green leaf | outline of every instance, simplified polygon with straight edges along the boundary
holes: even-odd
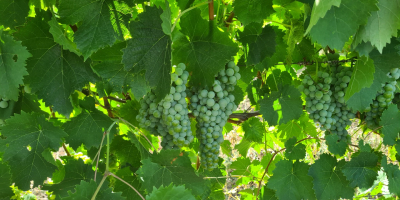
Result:
[[[311,17],[308,28],[307,29],[305,34],[309,33],[310,31],[313,27],[320,19],[325,17],[326,13],[334,6],[339,7],[341,3],[341,0],[326,0],[322,1],[315,1],[313,6],[312,9]]]
[[[28,20],[28,23],[14,35],[21,40],[23,45],[27,47],[33,57],[28,59],[27,66],[29,75],[24,82],[30,84],[33,93],[36,93],[39,98],[43,99],[47,106],[52,105],[54,110],[68,117],[73,109],[69,97],[75,90],[80,90],[86,84],[90,82],[95,83],[98,77],[93,72],[88,61],[84,62],[82,57],[79,57],[75,54],[69,51],[63,50],[61,46],[55,43],[52,36],[49,32],[50,27],[47,22],[50,21],[51,14],[37,11],[35,18]]]
[[[132,78],[134,79],[130,81],[131,91],[136,100],[138,100],[138,101],[146,95],[151,89],[148,84],[144,75],[142,74],[137,74]]]
[[[391,104],[382,114],[380,122],[380,126],[382,126],[382,132],[384,135],[383,140],[383,144],[388,145],[394,145],[396,142],[396,140],[400,131],[400,124],[399,122],[400,118],[400,114],[396,104]]]
[[[66,141],[71,147],[75,149],[84,144],[87,149],[89,149],[92,147],[97,147],[100,145],[104,132],[107,131],[110,126],[113,122],[109,117],[100,111],[94,108],[94,103],[94,98],[88,96],[85,100],[90,101],[93,108],[82,111],[82,113],[77,116],[72,118],[71,121],[65,123],[63,126],[65,132],[68,133],[68,137],[66,137]],[[111,140],[116,132],[116,124],[110,132],[110,138]],[[105,143],[102,144],[105,145]]]
[[[190,191],[186,190],[184,186],[177,186],[177,187],[172,184],[171,184],[167,187],[160,186],[158,189],[154,187],[153,192],[148,195],[146,195],[146,199],[149,200],[172,200],[170,199],[177,200],[195,200],[196,198],[192,195]]]
[[[60,18],[59,22],[71,25],[82,21],[82,24],[74,34],[74,41],[86,60],[90,55],[99,49],[108,46],[112,46],[120,33],[116,33],[113,26],[111,11],[109,7],[113,2],[109,0],[98,1],[94,0],[61,0],[58,9]]]
[[[279,91],[273,91],[269,97],[259,100],[258,102],[260,105],[260,112],[263,116],[263,117],[268,123],[271,126],[282,124],[286,123],[293,119],[297,119],[301,116],[303,112],[302,107],[301,93],[292,85],[287,85],[283,86],[279,85]]]
[[[370,12],[378,10],[376,5],[377,0],[342,0],[340,7],[333,6],[326,14],[323,18],[319,19],[317,23],[312,28],[310,31],[310,35],[313,41],[316,41],[324,47],[328,45],[331,49],[342,49],[345,43],[349,40],[350,36],[354,35],[360,25],[364,24],[370,15]]]
[[[355,38],[356,45],[362,41],[369,42],[378,49],[381,54],[383,49],[387,43],[390,43],[392,36],[397,37],[397,32],[400,27],[400,0],[379,0],[377,5],[379,9],[378,11],[371,12],[371,16],[369,17],[366,25],[360,27]]]
[[[73,193],[69,191],[69,196],[64,198],[62,198],[62,200],[66,200],[91,199],[95,192],[98,186],[98,184],[93,180],[89,181],[91,182],[86,182],[82,180],[79,186],[78,184],[75,188],[75,192]],[[96,199],[97,200],[111,200],[109,199],[116,200],[124,200],[127,199],[123,197],[122,198],[121,193],[114,193],[111,188],[107,187],[104,183],[103,185],[97,194]]]
[[[142,188],[149,192],[149,193],[153,191],[153,187],[159,187],[162,185],[168,185],[172,183],[175,185],[180,185],[184,184],[188,189],[191,189],[194,195],[201,195],[207,190],[208,186],[207,182],[201,176],[197,176],[186,153],[185,152],[183,156],[179,156],[180,152],[176,150],[162,150],[159,155],[154,155],[153,158],[150,158],[142,160],[143,165],[141,167],[137,172],[143,181],[142,184]],[[172,160],[176,158],[175,162]]]
[[[94,178],[95,171],[92,169],[92,165],[85,164],[83,160],[81,159],[76,160],[67,156],[66,158],[63,158],[65,165],[63,166],[65,171],[65,176],[62,181],[56,184],[46,185],[41,189],[52,191],[57,197],[57,200],[68,196],[68,191],[75,192],[75,185],[78,185],[82,181],[89,181]],[[102,176],[98,171],[97,178],[97,182],[99,183],[102,177]],[[53,175],[53,181],[54,179],[54,173]]]
[[[122,50],[124,47],[125,49],[127,44],[124,40],[123,42],[118,42],[113,45],[113,46],[104,48],[99,50],[91,55],[91,60],[96,61],[103,61],[101,62],[107,61],[111,62],[112,61],[117,63],[121,63],[122,58],[123,54]]]
[[[146,70],[145,75],[146,79],[157,95],[157,100],[160,100],[168,94],[170,90],[171,78],[170,74],[171,70],[171,37],[163,32],[161,25],[163,22],[159,16],[162,14],[162,9],[158,9],[154,7],[146,7],[146,11],[138,15],[138,21],[131,22],[129,28],[133,39],[127,41],[127,48],[123,50],[123,56],[122,63],[124,63],[125,69],[130,71],[132,68],[134,73],[138,73],[143,70]]]
[[[276,191],[276,196],[280,199],[316,199],[312,186],[313,186],[313,180],[311,176],[307,175],[310,167],[307,163],[298,162],[292,163],[292,161],[285,160],[281,160],[276,164],[276,168],[273,172],[273,176],[268,180],[267,188],[272,189]]]
[[[77,49],[76,44],[72,42],[69,38],[66,37],[64,28],[58,24],[58,23],[55,17],[51,17],[53,18],[47,23],[50,25],[50,29],[49,31],[52,35],[54,39],[54,41],[62,46],[64,50],[68,50],[80,56],[81,54]]]
[[[358,144],[361,152],[371,152],[372,150],[371,146],[367,143],[365,145],[363,140],[359,140],[359,143]]]
[[[275,195],[275,191],[271,189],[267,188],[267,186],[265,186],[261,189],[260,196],[260,200],[278,200],[278,199]]]
[[[124,168],[117,171],[116,175],[125,181],[138,190],[141,188],[141,183],[138,176],[134,173],[133,173],[128,166]],[[133,200],[140,199],[140,196],[131,188],[127,185],[121,181],[117,180],[114,187],[114,192],[122,192],[122,196],[127,198],[125,199],[129,200]],[[142,195],[143,197],[144,193],[144,192],[139,191]]]
[[[0,163],[0,199],[3,198],[9,198],[14,195],[14,194],[10,186],[12,185],[11,179],[11,175],[10,168],[7,164],[3,163]]]
[[[362,111],[368,106],[372,105],[372,101],[376,96],[377,92],[382,88],[382,83],[390,82],[390,78],[387,77],[387,73],[389,73],[391,69],[399,67],[398,60],[400,60],[400,56],[397,52],[396,45],[399,44],[396,40],[393,40],[391,44],[387,45],[384,49],[381,55],[378,50],[374,50],[370,53],[370,57],[374,62],[375,67],[374,80],[372,85],[368,88],[363,88],[360,92],[356,93],[346,102],[349,107],[356,111]]]
[[[32,56],[26,49],[26,47],[23,47],[19,41],[14,41],[12,37],[6,34],[2,34],[0,30],[0,33],[0,86],[0,98],[6,98],[11,99],[17,101],[19,92],[19,85],[23,85],[23,76],[28,75],[26,68],[25,69],[27,59]]]
[[[333,134],[325,136],[326,142],[326,143],[328,146],[328,150],[332,153],[336,155],[342,156],[345,154],[347,147],[348,146],[346,142],[342,141],[343,140],[338,141],[339,139],[337,135]]]
[[[44,159],[43,153],[50,153],[47,149],[58,150],[61,145],[63,136],[64,137],[68,135],[62,130],[46,120],[43,116],[36,114],[28,114],[23,112],[20,114],[16,114],[6,121],[6,125],[2,127],[1,133],[6,139],[2,140],[1,142],[4,147],[3,161],[7,161],[10,166],[12,175],[12,180],[19,189],[26,190],[30,189],[30,183],[31,179],[35,182],[35,186],[40,184],[49,177],[51,177],[53,171],[55,171],[56,167]]]
[[[237,149],[241,155],[245,157],[247,154],[248,150],[253,143],[254,142],[251,142],[245,139],[242,139],[240,143],[235,145],[234,149]]]
[[[357,61],[354,67],[353,73],[352,74],[351,79],[346,90],[346,93],[344,97],[346,101],[351,98],[351,96],[358,92],[363,88],[367,88],[371,86],[373,82],[375,69],[373,60],[367,57],[364,56],[357,60]]]
[[[353,199],[354,189],[349,186],[349,182],[340,170],[346,162],[343,160],[337,161],[336,158],[331,156],[327,154],[324,154],[311,166],[308,174],[313,177],[314,190],[318,199],[325,200],[346,198],[344,199]]]
[[[227,32],[221,32],[218,27],[214,23],[216,22],[212,21],[208,22],[200,17],[200,9],[195,9],[181,16],[180,24],[182,28],[180,33],[176,33],[174,37],[173,52],[173,63],[185,63],[187,67],[187,71],[192,72],[191,81],[193,85],[197,86],[201,85],[202,87],[211,86],[214,82],[215,75],[222,69],[224,69],[226,63],[232,59],[232,56],[235,56],[238,50],[238,45],[232,41]]]
[[[290,160],[297,160],[302,159],[305,157],[306,153],[306,147],[304,144],[300,144],[302,143],[296,145],[297,140],[296,137],[292,137],[285,142],[285,149],[286,147],[285,156]]]
[[[342,169],[343,174],[347,177],[345,178],[350,181],[350,187],[358,187],[366,189],[372,186],[374,181],[375,181],[378,174],[377,171],[379,170],[378,161],[378,157],[376,154],[368,152],[361,152],[357,156],[352,158],[349,162],[344,165]]]
[[[105,61],[100,63],[93,66],[93,68],[99,75],[103,80],[104,87],[102,91],[98,91],[99,93],[103,92],[104,94],[100,96],[104,96],[109,95],[112,93],[116,92],[117,93],[121,93],[125,88],[125,92],[129,85],[132,78],[133,80],[133,75],[124,70],[124,65],[121,63],[113,61]],[[96,85],[97,88],[99,88],[99,85]]]
[[[266,57],[270,57],[274,54],[275,50],[275,44],[276,46],[275,39],[276,35],[274,29],[270,26],[265,26],[263,29],[261,23],[252,23],[244,27],[243,32],[239,32],[239,37],[240,35],[239,41],[248,46],[249,49],[248,53],[247,62],[248,65],[255,65],[263,61]]]
[[[135,145],[130,141],[124,139],[122,135],[117,135],[113,140],[110,146],[110,151],[111,151],[116,154],[120,163],[120,165],[124,165],[128,163],[130,167],[131,166],[135,168],[139,168],[140,164],[141,156],[139,151]]]
[[[149,158],[151,155],[147,148],[146,148],[140,143],[135,134],[134,134],[130,132],[128,132],[128,137],[132,143],[134,143],[137,148],[140,152],[141,156],[141,160],[143,160]]]
[[[392,193],[396,194],[398,197],[400,194],[400,171],[398,166],[397,165],[389,164],[387,162],[387,157],[385,156],[383,156],[381,163],[386,174],[389,182],[388,188],[389,186],[389,192]]]
[[[276,35],[275,38],[275,50],[274,54],[270,57],[266,57],[262,62],[256,65],[256,68],[261,71],[265,70],[263,69],[268,69],[273,66],[284,60],[286,60],[285,59],[287,55],[287,45],[283,38],[284,38],[285,34],[284,32],[276,27],[273,27],[274,30]]]
[[[302,133],[302,130],[297,120],[292,120],[288,122],[289,123],[279,125],[278,128],[277,132],[280,133],[280,138],[288,138],[297,137],[301,138],[300,137]]]
[[[260,120],[259,118],[253,117],[248,120],[245,121],[242,125],[243,131],[245,132],[244,137],[244,139],[249,140],[247,141],[261,143],[265,132],[265,128],[263,124]]]
[[[246,25],[252,22],[257,22],[257,23],[261,22],[274,12],[273,8],[272,7],[272,1],[268,0],[255,0],[251,1],[245,0],[235,0],[233,4],[234,10],[235,11],[233,11],[243,25]]]
[[[232,155],[231,154],[232,149],[231,144],[229,140],[225,140],[221,143],[220,147],[221,145],[221,149],[222,153],[228,156]]]
[[[119,116],[133,125],[137,127],[139,127],[139,122],[137,122],[136,117],[139,114],[140,106],[139,102],[138,102],[134,100],[130,100],[132,101],[128,101],[122,105],[118,111]]]
[[[168,1],[166,0],[165,1],[166,7],[163,12],[160,16],[162,20],[162,29],[165,34],[169,35],[173,34],[171,32],[172,27],[171,22],[171,12]]]
[[[23,25],[25,22],[25,17],[27,17],[30,9],[29,6],[29,0],[0,0],[0,5],[2,5],[0,8],[0,25],[4,25],[5,27],[9,27],[12,29],[17,26]]]
[[[244,158],[240,157],[230,165],[230,168],[235,170],[230,174],[234,175],[238,175],[245,176],[250,174],[249,170],[247,168],[250,166],[251,162],[249,158]]]

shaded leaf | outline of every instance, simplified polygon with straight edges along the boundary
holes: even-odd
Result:
[[[379,170],[378,163],[378,157],[376,154],[368,152],[360,152],[360,154],[353,158],[347,163],[342,167],[342,171],[346,178],[346,179],[350,181],[350,187],[358,187],[366,189],[372,186],[374,181],[375,181],[378,174],[377,171]]]
[[[243,131],[245,132],[244,139],[248,140],[248,141],[260,143],[262,142],[263,136],[265,132],[265,128],[263,124],[260,120],[259,118],[253,117],[248,120],[247,120],[243,123],[242,124]]]
[[[182,184],[182,186],[177,186],[177,187],[172,184],[171,184],[167,187],[160,186],[158,189],[154,187],[153,192],[146,196],[146,199],[149,200],[168,200],[172,199],[177,200],[195,200],[196,198],[192,195],[190,191],[186,189],[185,188]]]

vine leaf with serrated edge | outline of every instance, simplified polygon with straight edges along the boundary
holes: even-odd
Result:
[[[382,126],[382,132],[384,136],[383,139],[383,144],[389,145],[393,145],[396,144],[396,137],[397,139],[400,131],[400,124],[399,122],[400,118],[400,114],[396,104],[391,104],[382,114],[380,120],[380,126]]]
[[[129,167],[125,167],[117,171],[116,175],[122,179],[127,182],[132,186],[137,189],[141,188],[141,183],[139,178],[136,174],[131,171]],[[140,197],[134,190],[124,183],[118,180],[115,182],[114,192],[122,192],[122,196],[127,198],[127,200],[135,200],[140,198]],[[143,197],[144,193],[145,192],[139,191],[142,195]]]
[[[153,192],[146,196],[146,200],[168,200],[172,199],[177,200],[195,200],[196,198],[192,195],[190,191],[186,189],[183,185],[179,186],[174,186],[173,184],[169,184],[171,185],[165,187],[161,185],[158,189],[154,187]]]
[[[244,139],[255,142],[260,143],[262,142],[263,136],[265,132],[265,128],[263,124],[260,120],[259,118],[254,117],[250,119],[245,121],[246,122],[242,123],[242,128],[245,133],[244,135]]]
[[[387,178],[389,182],[388,186],[389,188],[389,192],[396,194],[397,196],[400,195],[400,171],[398,166],[397,165],[389,164],[387,162],[387,157],[385,156],[383,156],[381,163],[385,172],[386,172]]]
[[[285,143],[285,149],[286,147],[285,156],[290,160],[298,160],[304,158],[306,154],[306,146],[303,144],[296,144],[297,140],[296,137],[291,137],[293,138],[289,138]]]
[[[0,25],[4,25],[5,27],[9,27],[12,29],[17,26],[23,25],[25,21],[25,19],[28,15],[30,9],[29,6],[29,0],[2,0],[0,3],[2,5],[0,8]]]
[[[94,180],[90,180],[90,182],[87,182],[82,180],[79,185],[76,185],[74,194],[70,191],[68,191],[69,196],[62,198],[62,200],[66,200],[87,199],[91,199],[95,192],[98,186],[98,185]],[[127,198],[122,197],[120,192],[113,192],[112,189],[107,186],[107,184],[103,184],[101,188],[98,192],[96,196],[96,200],[111,200],[109,199],[116,200],[124,200]]]
[[[354,67],[350,82],[349,82],[344,98],[346,101],[354,94],[358,92],[363,88],[367,88],[371,86],[373,82],[374,78],[375,69],[373,60],[367,57],[363,56],[359,59],[358,59]]]
[[[347,143],[341,140],[339,142],[339,138],[338,135],[334,134],[330,134],[325,137],[329,152],[330,152],[336,155],[343,156],[345,153],[348,145],[347,144]]]
[[[235,0],[233,4],[234,8],[234,12],[237,16],[240,21],[245,25],[250,24],[248,23],[255,22],[259,23],[261,22],[271,14],[273,13],[272,2],[273,1],[257,0],[252,1],[244,0]]]
[[[342,171],[346,178],[350,183],[350,187],[358,187],[366,189],[372,186],[374,181],[375,181],[378,174],[377,171],[379,170],[378,161],[378,157],[375,153],[367,152],[361,152],[356,156],[354,157],[342,167]]]

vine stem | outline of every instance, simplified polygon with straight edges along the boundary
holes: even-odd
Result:
[[[211,1],[208,3],[209,13],[209,20],[212,21],[214,20],[214,6],[213,1]]]
[[[100,189],[104,183],[109,174],[109,173],[110,172],[106,171],[101,181],[96,189],[96,190],[91,199],[91,200],[95,200],[97,195],[100,190]]]
[[[131,188],[144,200],[146,199],[131,185],[127,182],[125,181],[121,178],[114,174],[110,172],[109,174],[114,177],[116,178],[127,185]]]
[[[187,12],[189,12],[189,11],[201,6],[209,3],[210,2],[212,1],[209,1],[205,2],[198,4],[183,11],[179,14],[174,23],[171,29],[171,34],[175,28],[177,23],[181,16]]]

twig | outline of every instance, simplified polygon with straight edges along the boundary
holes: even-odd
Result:
[[[103,177],[103,178],[96,189],[96,190],[91,199],[91,200],[95,200],[97,195],[100,190],[100,189],[105,181],[109,174],[109,173],[110,172],[106,171]]]
[[[108,98],[107,97],[103,97],[104,103],[104,105],[107,111],[108,115],[110,118],[114,118],[114,116],[112,112],[111,107],[108,101]]]
[[[101,151],[101,149],[103,145],[104,138],[106,134],[106,132],[104,132],[100,146],[98,151],[94,158],[95,160],[97,156],[97,158],[95,170],[94,181],[96,181],[96,177],[97,173],[99,160]]]
[[[209,20],[212,21],[214,20],[214,6],[213,1],[211,1],[208,3],[209,13]]]
[[[62,145],[65,152],[66,152],[67,156],[71,157],[71,155],[68,150],[64,142]]]
[[[112,176],[116,178],[130,187],[144,200],[146,199],[131,185],[127,182],[122,179],[116,175],[110,172],[109,174]]]

